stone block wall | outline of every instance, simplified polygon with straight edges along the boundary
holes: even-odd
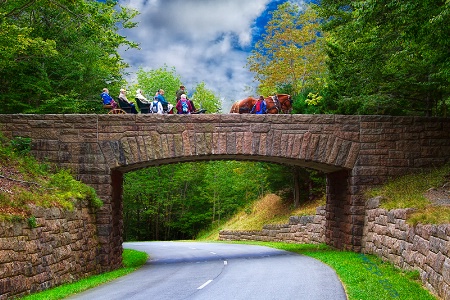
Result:
[[[406,223],[406,216],[411,209],[395,209],[390,211],[378,208],[379,198],[373,198],[368,201],[366,213],[362,247],[363,253],[373,254],[383,259],[392,263],[399,268],[410,270],[419,270],[422,282],[426,288],[443,299],[450,300],[450,224],[434,225],[425,225],[419,224],[415,226],[411,226]]]
[[[289,218],[289,224],[273,225],[264,225],[262,230],[240,231],[223,230],[219,232],[219,240],[228,241],[247,241],[245,240],[260,241],[287,242],[298,243],[325,243],[325,207],[317,207],[315,216],[293,216]]]
[[[95,214],[91,210],[86,203],[79,203],[74,211],[69,211],[58,208],[45,209],[38,207],[32,207],[32,214],[36,219],[36,227],[32,229],[28,221],[16,222],[0,221],[0,300],[15,298],[57,286],[61,284],[78,280],[87,276],[99,273],[100,267],[98,260],[99,243],[98,243]]]

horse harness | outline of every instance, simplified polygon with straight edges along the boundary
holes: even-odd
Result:
[[[278,114],[281,109],[281,105],[279,100],[277,96],[278,95],[273,95],[275,96],[269,96],[272,98],[273,104],[272,106],[266,108],[266,111],[268,111],[274,108],[278,109],[277,110],[277,112]]]

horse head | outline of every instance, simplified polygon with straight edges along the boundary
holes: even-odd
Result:
[[[280,105],[280,110],[284,113],[290,113],[290,112],[292,109],[292,105],[293,101],[291,95],[287,94],[278,94],[277,97],[279,101]]]

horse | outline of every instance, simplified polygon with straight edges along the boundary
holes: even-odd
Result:
[[[288,94],[275,94],[277,95],[265,97],[265,100],[267,108],[266,109],[266,114],[290,113],[292,109],[292,99],[290,95]]]
[[[230,113],[237,113],[241,114],[250,113],[251,110],[257,101],[258,99],[252,97],[248,97],[246,98],[241,100],[234,103],[231,108]]]

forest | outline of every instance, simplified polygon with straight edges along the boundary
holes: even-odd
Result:
[[[253,73],[258,85],[257,94],[288,93],[293,95],[293,114],[364,114],[448,117],[450,103],[450,2],[445,0],[427,1],[370,0],[366,1],[324,0],[303,6],[285,1],[273,12],[262,37],[255,45],[247,60],[246,67]],[[127,82],[126,64],[118,52],[120,48],[138,49],[139,45],[119,34],[122,28],[134,30],[139,26],[133,20],[140,12],[108,0],[103,2],[87,0],[0,0],[0,114],[105,113],[99,101],[100,88],[107,86],[112,94],[117,94],[123,86],[133,93],[141,86],[152,92],[161,86],[167,86],[166,94],[173,95],[182,81],[175,68],[162,63],[160,68],[148,71],[138,70],[135,82]],[[124,204],[125,240],[190,239],[208,226],[219,226],[221,221],[267,192],[279,192],[294,206],[313,197],[319,197],[324,191],[324,176],[314,171],[259,162],[212,161],[152,167],[125,175]],[[192,99],[209,113],[220,113],[221,100],[201,81],[194,89]]]

